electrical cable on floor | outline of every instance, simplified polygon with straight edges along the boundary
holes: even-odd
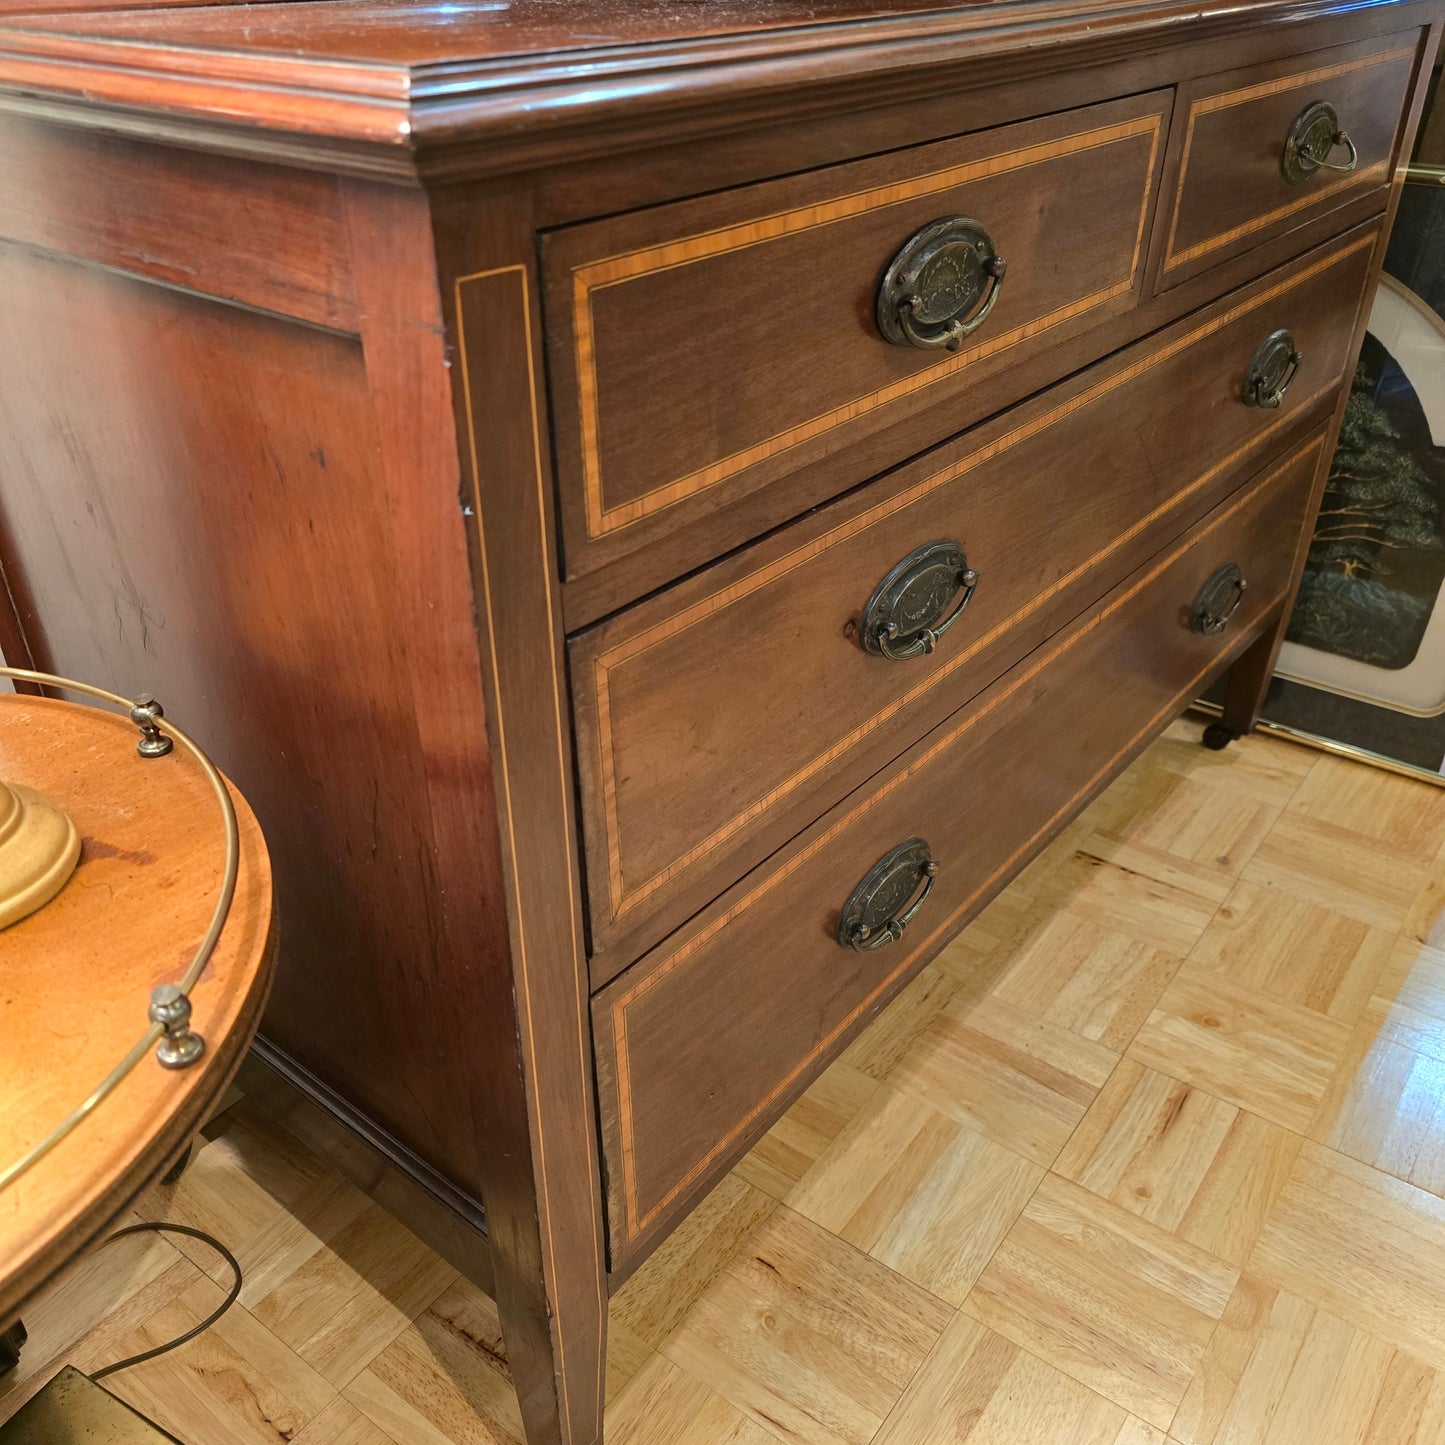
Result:
[[[101,1248],[129,1235],[146,1232],[179,1234],[199,1240],[216,1250],[233,1270],[234,1279],[226,1298],[207,1318],[181,1335],[163,1344],[110,1365],[91,1374],[90,1379],[96,1382],[119,1371],[160,1356],[195,1338],[216,1323],[236,1301],[242,1288],[242,1272],[238,1260],[227,1247],[205,1232],[185,1225],[156,1222],[145,1222],[121,1228],[102,1241]]]

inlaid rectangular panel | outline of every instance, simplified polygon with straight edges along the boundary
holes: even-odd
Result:
[[[1317,431],[1303,448],[1201,521],[1174,550],[1147,564],[1086,615],[922,740],[871,786],[860,789],[595,998],[594,1027],[614,1269],[627,1267],[775,1118],[873,1011],[955,933],[960,925],[1163,725],[1173,711],[1250,639],[1284,600],[1323,442]],[[919,840],[937,867],[911,927],[878,949],[860,951],[839,940],[840,913],[866,875],[908,840]],[[1191,630],[1190,618],[1205,584],[1233,562],[1249,585],[1216,604],[1238,608],[1219,634]],[[921,852],[911,874],[901,866],[869,939],[882,939],[925,879]],[[1016,767],[1021,756],[1047,757],[1048,767]]]
[[[1382,210],[1423,32],[1412,29],[1360,43],[1311,52],[1191,82],[1182,86],[1175,132],[1183,135],[1168,166],[1160,219],[1163,238],[1156,287],[1170,288],[1240,253],[1301,226],[1327,212],[1375,193]],[[1337,134],[1327,120],[1330,113],[1349,140],[1317,147],[1324,164],[1313,163],[1318,141]],[[1318,121],[1303,119],[1312,106]]]
[[[1170,96],[1156,92],[553,232],[541,240],[567,575],[573,578],[683,530],[703,527],[721,508],[742,509],[753,532],[782,519],[775,502],[757,494],[799,468],[813,467],[808,484],[790,493],[792,509],[838,492],[876,470],[855,448],[861,440],[931,408],[947,406],[894,452],[903,456],[998,408],[990,378],[1135,302]],[[881,277],[912,236],[938,218],[961,216],[979,222],[1007,267],[992,314],[955,349],[921,349],[885,340],[876,312]],[[978,310],[993,284],[974,276],[958,254],[918,287],[928,305]]]
[[[1376,236],[1371,227],[1184,324],[1139,344],[1083,376],[574,639],[569,645],[587,852],[593,986],[600,985],[1066,622],[1244,480],[1329,402],[1350,362],[1349,338]],[[929,652],[894,661],[864,647],[869,596],[883,578],[941,539],[955,544],[979,578],[965,611]],[[1261,340],[1287,327],[1304,360],[1280,407],[1245,405],[1243,377]],[[951,573],[935,597],[936,623],[961,605],[962,593]],[[906,619],[923,607],[906,595],[892,614]]]

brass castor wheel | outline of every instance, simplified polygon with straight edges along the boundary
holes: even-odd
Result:
[[[1217,751],[1222,750],[1241,735],[1219,722],[1213,722],[1205,727],[1202,737],[1203,746],[1211,750]]]

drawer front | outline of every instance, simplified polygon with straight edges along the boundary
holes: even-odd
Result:
[[[1164,221],[1158,287],[1171,287],[1235,255],[1343,205],[1375,196],[1382,210],[1423,32],[1411,30],[1359,44],[1333,48],[1194,82],[1181,90],[1177,131],[1183,129],[1183,144],[1164,191],[1173,201]],[[1325,146],[1322,139],[1334,134],[1330,113],[1350,142]],[[1316,147],[1326,164],[1312,163]]]
[[[876,782],[845,800],[790,847],[594,999],[594,1026],[615,1268],[626,1268],[747,1147],[876,1008],[1234,655],[1286,598],[1324,443],[1318,429],[1301,449],[1204,518],[1174,550],[1140,570],[1053,642],[1020,663],[972,706],[931,733]],[[923,838],[939,869],[908,932],[885,948],[859,952],[837,942],[840,911],[857,884],[895,844]],[[1212,590],[1217,614],[1238,608],[1219,634],[1190,630],[1197,596]],[[1243,592],[1206,587],[1231,562],[1249,585]],[[920,873],[916,864],[893,900],[900,907]]]
[[[600,985],[960,705],[1212,506],[1332,400],[1349,360],[1350,338],[1376,235],[1372,226],[1216,305],[872,486],[570,642],[588,871],[594,986]],[[916,557],[919,592],[936,579],[923,563],[934,542],[951,542],[979,578],[966,607],[933,648],[896,661],[864,647],[866,603],[883,578]],[[1304,360],[1278,408],[1246,405],[1243,380],[1259,343],[1279,328],[1289,329]],[[934,618],[951,616],[963,594],[945,567]]]
[[[686,202],[568,228],[543,236],[542,256],[567,573],[572,578],[683,529],[704,527],[720,508],[744,508],[751,535],[885,466],[857,454],[859,441],[930,407],[949,406],[929,436],[913,431],[887,460],[912,453],[999,407],[996,395],[980,382],[1134,302],[1169,96],[1156,92]],[[914,235],[944,216],[970,218],[984,229],[917,246],[897,293],[921,292],[926,314],[907,323],[921,340],[939,339],[955,306],[972,322],[992,298],[987,317],[952,350],[889,342],[878,322],[879,282]],[[759,491],[804,466],[821,463],[801,499],[794,490],[783,513]],[[975,234],[978,254],[1008,263],[1000,281],[960,249],[963,235]],[[888,325],[902,327],[895,304]]]

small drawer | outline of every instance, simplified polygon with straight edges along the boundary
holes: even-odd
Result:
[[[1063,340],[1132,305],[1142,284],[1143,254],[1170,95],[1161,91],[548,233],[541,238],[542,266],[567,578],[573,579],[647,546],[643,567],[671,566],[673,576],[977,420],[1018,396],[999,398],[1023,361],[1052,356]],[[862,444],[891,427],[898,430],[871,452]],[[1062,352],[1050,381],[1072,365]]]
[[[1167,173],[1157,289],[1170,288],[1242,252],[1351,202],[1383,209],[1422,33],[1414,29],[1361,43],[1314,52],[1192,82],[1181,89],[1175,133],[1184,135]]]
[[[1318,429],[1301,449],[1204,518],[1174,549],[1131,576],[1089,613],[1006,675],[970,707],[950,719],[594,999],[593,1016],[613,1269],[625,1271],[740,1156],[882,1003],[1249,641],[1286,600],[1324,440]],[[887,925],[912,914],[906,934]]]
[[[1344,238],[781,532],[571,640],[569,647],[585,836],[594,988],[602,984],[1139,565],[1283,447],[1309,416],[1330,406],[1349,364],[1349,342],[1378,230],[1372,226]],[[1301,358],[1280,406],[1246,404],[1246,376],[1257,349],[1279,331],[1268,365],[1281,377]],[[880,621],[899,624],[898,643],[876,642]],[[963,570],[978,573],[966,606]],[[930,652],[921,627],[940,629]]]

